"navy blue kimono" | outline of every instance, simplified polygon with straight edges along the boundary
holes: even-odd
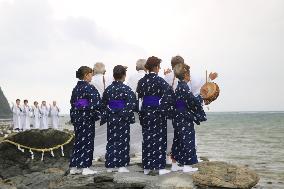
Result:
[[[95,121],[99,120],[100,114],[99,112],[101,108],[101,101],[99,93],[96,88],[92,85],[85,81],[79,81],[75,87],[72,92],[71,101],[70,99],[71,107],[70,112],[71,122],[74,126],[75,138],[73,150],[70,160],[70,167],[84,168],[88,168],[92,165],[94,145],[95,129]]]
[[[107,142],[105,160],[105,167],[108,168],[124,167],[129,165],[130,159],[129,153],[130,149],[130,144],[129,146],[130,138],[130,124],[135,123],[134,110],[135,112],[137,102],[136,97],[134,93],[131,88],[124,84],[120,81],[114,81],[111,85],[107,87],[103,94],[102,103],[103,108],[103,112],[101,121],[101,125],[107,122]]]
[[[175,91],[175,108],[173,122],[174,132],[174,136],[172,150],[172,157],[179,163],[183,165],[190,165],[198,163],[196,152],[195,143],[195,135],[194,122],[198,124],[201,122],[206,120],[206,115],[203,110],[200,98],[195,97],[190,90],[186,82],[182,81],[179,81],[177,87]]]
[[[172,116],[174,92],[170,86],[165,80],[154,73],[149,73],[139,80],[137,88],[138,98],[143,100],[141,109],[139,113],[140,123],[142,126],[143,141],[142,144],[142,158],[143,168],[146,169],[155,170],[164,169],[166,164],[167,137],[167,119],[171,119]]]

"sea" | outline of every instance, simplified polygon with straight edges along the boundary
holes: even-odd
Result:
[[[261,178],[257,188],[270,189],[284,189],[284,112],[231,112],[229,113],[207,113],[207,121],[196,127],[197,139],[198,146],[197,150],[199,156],[205,156],[211,161],[223,161],[239,165],[247,166],[257,172]]]

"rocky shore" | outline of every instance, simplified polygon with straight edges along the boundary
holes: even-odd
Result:
[[[154,171],[149,175],[144,175],[141,166],[141,158],[132,155],[131,164],[129,167],[131,173],[106,173],[103,161],[93,161],[93,168],[99,172],[95,176],[69,175],[69,157],[72,146],[72,141],[64,147],[64,158],[60,150],[54,150],[54,157],[49,153],[45,153],[43,161],[41,161],[41,153],[34,151],[34,159],[31,158],[31,154],[28,149],[23,152],[14,145],[9,143],[0,143],[0,188],[11,189],[39,189],[37,188],[68,189],[99,188],[104,189],[119,188],[154,189],[159,188],[163,189],[178,188],[190,189],[197,188],[209,188],[213,189],[224,188],[235,188],[246,189],[254,187],[258,183],[259,179],[258,175],[253,171],[245,167],[232,165],[225,162],[213,162],[205,161],[196,165],[200,170],[193,174],[184,174],[181,172],[171,173],[166,175],[160,176]],[[63,143],[70,137],[70,133],[49,129],[47,130],[32,130],[16,134],[8,137],[7,139],[30,147],[41,148],[48,148]]]

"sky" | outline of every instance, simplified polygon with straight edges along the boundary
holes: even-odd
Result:
[[[119,64],[128,66],[128,75],[135,74],[135,64],[138,58],[146,58],[153,55],[162,59],[162,69],[170,67],[170,58],[180,54],[190,66],[195,75],[205,76],[205,70],[218,72],[219,76],[216,82],[220,86],[221,92],[219,98],[209,106],[211,112],[236,111],[284,111],[284,90],[283,86],[284,78],[284,0],[278,0],[118,0],[4,0],[0,0],[0,85],[9,102],[14,102],[17,98],[29,100],[31,105],[34,100],[40,101],[45,100],[49,103],[56,100],[63,113],[68,113],[70,107],[69,102],[72,90],[76,83],[75,72],[82,65],[93,67],[95,62],[104,62],[107,67],[107,73],[111,77],[113,67]]]

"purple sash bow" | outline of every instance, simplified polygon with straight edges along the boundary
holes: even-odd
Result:
[[[157,96],[144,96],[142,106],[159,106],[160,104],[160,100],[161,98]]]
[[[90,103],[88,99],[78,99],[74,104],[76,108],[82,108],[88,106]]]
[[[182,100],[177,100],[176,103],[176,109],[179,110],[180,110],[184,111],[186,108],[186,103]]]
[[[110,109],[123,109],[125,106],[125,101],[123,100],[110,100],[108,104]]]

